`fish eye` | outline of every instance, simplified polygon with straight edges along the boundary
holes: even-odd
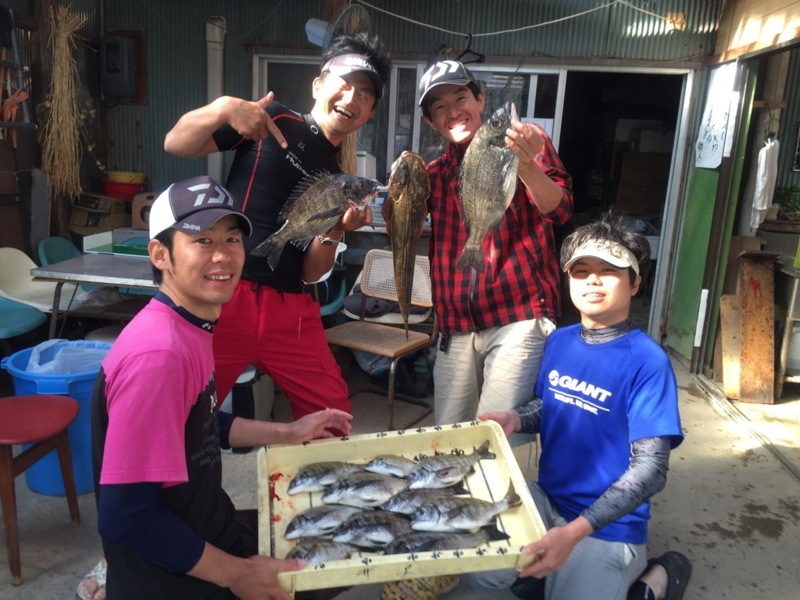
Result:
[[[496,117],[493,117],[491,120],[491,125],[496,128],[501,126],[501,124],[502,124],[500,119]]]

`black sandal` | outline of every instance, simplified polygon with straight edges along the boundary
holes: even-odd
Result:
[[[681,600],[688,585],[692,572],[692,565],[688,557],[677,551],[669,551],[661,556],[648,561],[648,567],[645,572],[649,570],[652,566],[657,564],[662,566],[667,572],[668,580],[668,584],[665,596],[665,600]]]

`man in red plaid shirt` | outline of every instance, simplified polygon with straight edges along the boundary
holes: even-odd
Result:
[[[481,113],[485,106],[485,96],[472,75],[459,61],[440,61],[427,70],[420,82],[420,104],[425,120],[448,142],[443,155],[427,164],[432,190],[429,202],[431,217],[430,255],[433,298],[442,333],[434,367],[435,421],[440,424],[474,420],[477,414],[517,407],[530,399],[546,341],[560,313],[560,276],[553,231],[554,226],[569,220],[573,204],[572,181],[544,130],[534,125],[515,123],[507,132],[506,143],[520,159],[516,194],[500,223],[483,242],[485,264],[481,274],[471,268],[456,269],[456,261],[467,239],[457,188],[460,167],[467,148],[481,124]],[[523,443],[531,438],[518,438],[511,443]]]

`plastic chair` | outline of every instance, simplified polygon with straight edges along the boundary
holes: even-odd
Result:
[[[65,238],[55,236],[42,239],[39,243],[37,248],[39,260],[42,266],[46,266],[81,256],[81,252],[72,242]],[[89,291],[100,288],[102,286],[88,285],[80,285],[81,289],[85,291]]]
[[[77,417],[79,410],[78,402],[69,396],[43,395],[31,395],[0,398],[0,502],[2,508],[12,584],[16,586],[22,583],[15,485],[15,478],[53,450],[57,450],[71,518],[75,525],[81,523],[67,428]],[[20,454],[14,457],[12,450],[17,444],[32,444]]]
[[[45,266],[73,258],[81,256],[81,251],[71,242],[65,238],[55,236],[45,238],[40,241],[38,245],[38,254],[41,265]]]
[[[35,307],[20,303],[6,298],[0,297],[0,336],[5,354],[11,354],[11,349],[7,340],[14,337],[28,332],[33,330],[45,322],[47,318],[45,314]]]
[[[338,281],[338,286],[334,297],[328,302],[320,306],[320,310],[321,316],[328,316],[336,313],[343,307],[343,300],[346,294],[346,280],[343,278]]]
[[[397,301],[392,252],[384,250],[370,250],[365,257],[361,281],[361,291],[364,296],[360,318],[356,321],[352,321],[326,329],[326,336],[329,344],[369,352],[390,358],[392,362],[389,371],[387,398],[389,415],[387,429],[393,429],[393,415],[396,364],[403,358],[424,349],[435,340],[438,334],[438,325],[435,314],[431,333],[409,330],[407,338],[404,328],[369,321],[364,318],[366,298],[371,297]],[[416,256],[411,304],[432,308],[429,259],[425,256]],[[433,409],[429,402],[408,398],[398,398],[404,401],[422,406],[427,409],[401,428],[406,429],[431,413]]]
[[[37,308],[43,312],[52,313],[54,296],[57,283],[53,282],[33,281],[30,271],[38,266],[30,257],[20,250],[12,247],[2,247],[0,251],[0,262],[3,266],[0,270],[0,296]],[[71,284],[63,284],[61,291],[61,299],[69,302],[76,290],[76,286]]]

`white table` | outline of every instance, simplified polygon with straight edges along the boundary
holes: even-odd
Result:
[[[57,283],[54,293],[49,335],[50,339],[55,336],[60,304],[61,289],[64,283],[82,284],[155,290],[159,287],[153,282],[151,262],[148,257],[137,257],[109,254],[87,254],[57,263],[32,269],[31,273],[35,281],[49,281]],[[82,314],[105,318],[129,319],[150,300],[148,295],[119,302],[105,307],[93,307],[89,309],[77,308],[66,313]]]

